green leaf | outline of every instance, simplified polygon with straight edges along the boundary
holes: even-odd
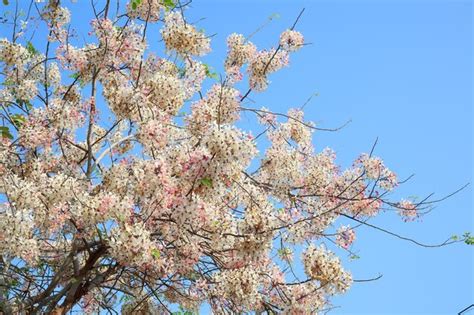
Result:
[[[3,81],[5,82],[0,83],[5,86],[11,86],[15,85],[15,82],[12,81],[7,79],[8,80]]]
[[[73,79],[78,82],[79,82],[79,85],[81,88],[85,86],[86,83],[83,78],[81,74],[82,73],[77,72],[76,73],[70,74],[69,77]]]
[[[352,261],[353,260],[360,259],[360,256],[354,254],[349,257]]]
[[[181,78],[185,76],[186,72],[186,69],[183,67],[178,67],[178,74],[180,78],[181,76]]]
[[[92,176],[96,178],[100,178],[102,174],[101,175],[100,169],[96,166],[98,165],[94,165],[92,168],[91,173]]]
[[[207,76],[210,72],[210,66],[204,63],[203,65],[205,68],[205,72]]]
[[[9,5],[9,1],[7,0],[3,0],[3,4],[5,5]]]
[[[13,139],[13,137],[9,130],[9,128],[5,126],[0,126],[0,133],[3,138],[6,138]]]
[[[137,2],[132,2],[132,9],[135,10],[137,9]]]
[[[278,255],[281,259],[288,260],[292,255],[293,254],[290,248],[289,248],[283,247],[285,248],[281,248],[277,250]]]
[[[212,68],[208,65],[207,64],[203,64],[205,68],[205,73],[207,77],[215,79],[218,79],[218,74],[214,72],[212,72]]]
[[[25,107],[26,105],[27,110],[31,110],[33,107],[33,106],[30,101],[29,102],[28,100],[24,102]]]
[[[199,273],[195,272],[196,271],[192,271],[186,275],[187,278],[191,280],[195,280],[199,279]]]
[[[171,314],[174,315],[193,315],[195,314],[191,311],[189,311],[185,309],[181,306],[179,306],[179,311],[172,312]]]
[[[76,73],[73,73],[69,75],[69,77],[74,79],[78,79],[80,75],[77,71]]]
[[[154,259],[158,259],[160,258],[160,254],[159,250],[155,248],[156,249],[152,249],[151,254],[152,255]]]
[[[131,300],[131,297],[129,295],[125,294],[121,296],[119,301],[122,302],[127,302]]]
[[[206,186],[207,187],[212,187],[213,182],[211,178],[202,178],[200,181],[202,185]]]
[[[15,126],[20,127],[23,125],[26,120],[26,119],[23,115],[19,114],[12,114],[11,117]]]
[[[29,53],[33,55],[39,54],[38,53],[38,52],[31,42],[29,41],[28,40],[26,47]]]
[[[464,242],[468,245],[474,245],[474,236],[472,236],[470,232],[467,232],[463,234],[464,240]]]
[[[165,8],[167,11],[172,10],[175,6],[175,4],[173,0],[163,0],[163,4],[165,7]]]
[[[271,14],[269,18],[270,20],[274,19],[278,19],[280,18],[280,14],[276,13],[272,13],[274,14]]]
[[[458,240],[458,236],[457,235],[453,235],[452,237],[451,235],[451,239],[455,241]]]

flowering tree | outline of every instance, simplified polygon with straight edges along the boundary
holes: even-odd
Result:
[[[82,45],[70,27],[70,11],[58,1],[30,1],[25,21],[47,27],[44,53],[39,52],[28,39],[26,23],[21,21],[17,5],[4,0],[4,4],[12,7],[11,39],[0,39],[0,59],[2,82],[0,98],[2,124],[0,143],[0,311],[7,313],[66,313],[79,307],[86,312],[121,309],[126,314],[171,313],[178,305],[187,312],[195,311],[205,302],[218,314],[250,312],[300,314],[313,313],[328,309],[331,296],[345,292],[354,280],[328,245],[339,246],[350,254],[356,226],[366,225],[393,234],[366,221],[384,209],[394,209],[406,220],[418,219],[433,201],[391,201],[386,196],[402,182],[372,152],[361,155],[350,168],[343,170],[335,163],[335,153],[328,148],[316,153],[311,140],[312,133],[320,128],[304,119],[301,109],[292,109],[285,114],[244,106],[249,93],[265,91],[270,74],[288,65],[290,55],[304,46],[304,36],[295,30],[300,14],[293,25],[282,33],[275,48],[260,50],[242,34],[232,34],[227,38],[228,50],[224,74],[218,78],[199,58],[210,51],[210,37],[186,20],[184,13],[188,4],[167,0],[133,0],[125,5],[119,1],[103,1],[102,7],[91,4],[94,15],[87,44]],[[255,137],[235,126],[242,111],[255,114],[261,125],[259,135]],[[147,31],[154,22],[160,26],[165,53],[159,56],[152,53],[147,44]],[[293,271],[293,248],[303,246],[301,262],[306,277],[298,277]],[[467,235],[459,239],[450,239],[436,247],[458,241],[472,242],[472,237]],[[257,142],[267,137],[268,149],[257,151]],[[236,83],[248,80],[249,90],[238,91]],[[339,226],[336,220],[342,216],[354,224]],[[214,83],[205,92],[200,88],[206,79]]]

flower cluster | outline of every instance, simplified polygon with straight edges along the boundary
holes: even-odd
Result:
[[[396,175],[386,167],[381,159],[377,157],[371,157],[367,154],[363,154],[357,161],[362,166],[364,171],[367,178],[371,180],[377,180],[378,186],[386,190],[391,190],[398,185],[398,183]]]
[[[33,265],[38,258],[40,253],[40,249],[37,240],[33,237],[35,225],[31,212],[25,210],[21,211],[15,211],[10,207],[2,205],[0,212],[0,252],[4,255],[9,255],[13,257],[18,257]]]
[[[37,92],[37,88],[36,81],[34,80],[29,79],[25,79],[15,88],[15,92],[14,92],[17,98],[21,100],[28,101],[32,99],[36,96]]]
[[[154,22],[158,21],[160,17],[160,12],[165,8],[162,4],[162,0],[144,0],[140,1],[133,1],[127,4],[127,13],[130,18],[139,18],[145,21]],[[132,2],[136,4],[134,6]]]
[[[225,62],[225,66],[226,72],[232,82],[236,82],[242,80],[242,75],[240,72],[240,68],[245,64],[249,62],[255,55],[257,51],[256,46],[250,42],[246,42],[244,36],[240,34],[232,33],[227,39],[227,45],[228,49],[227,56]]]
[[[335,257],[333,253],[325,249],[323,245],[318,246],[320,247],[309,246],[303,254],[303,261],[305,272],[310,278],[319,281],[321,289],[328,292],[336,292],[343,293],[349,288],[352,282],[352,278],[350,274],[344,270],[342,268],[339,258]]]
[[[190,59],[186,59],[185,64],[185,72],[183,80],[184,87],[185,93],[185,98],[188,99],[192,97],[196,92],[200,91],[202,84],[206,77],[206,66],[202,63],[198,61]]]
[[[202,145],[205,146],[212,156],[214,162],[207,172],[213,177],[224,175],[229,178],[240,177],[240,174],[242,167],[247,168],[251,161],[257,155],[257,150],[251,138],[241,131],[233,127],[225,126],[221,127],[216,124],[211,124],[207,132],[202,139]]]
[[[71,16],[71,14],[68,8],[62,6],[56,5],[49,5],[51,6],[47,6],[45,10],[42,14],[42,18],[48,21],[50,21],[52,28],[57,31],[59,29],[70,22]]]
[[[227,71],[233,67],[237,67],[239,68],[250,61],[257,51],[257,50],[254,44],[250,42],[246,42],[244,35],[234,33],[229,35],[227,39],[227,46],[228,48],[227,57],[225,61],[225,67]]]
[[[176,52],[183,55],[188,55],[186,54],[201,56],[207,54],[210,50],[210,39],[203,33],[195,29],[195,27],[185,21],[181,13],[173,11],[165,15],[165,25],[161,32],[162,37],[166,45],[167,50]]]
[[[157,73],[146,82],[145,94],[147,100],[151,105],[156,107],[165,112],[173,115],[176,114],[184,103],[185,95],[182,81],[175,77],[161,73]]]
[[[399,211],[399,214],[403,217],[405,221],[412,221],[416,220],[419,216],[417,206],[412,202],[407,200],[403,200],[397,204],[397,207]]]
[[[25,63],[31,56],[27,49],[21,45],[13,43],[9,41],[5,38],[0,39],[0,60],[7,66],[12,66]]]
[[[283,49],[289,51],[296,51],[300,49],[303,45],[304,43],[304,39],[303,35],[299,32],[292,30],[287,30],[281,34],[280,37],[280,44]]]
[[[327,298],[318,285],[316,285],[312,282],[308,282],[300,285],[293,285],[280,288],[284,293],[287,298],[284,303],[278,303],[282,306],[283,314],[320,314],[326,307],[327,309],[328,302]],[[279,301],[276,297],[274,300]]]
[[[238,98],[240,94],[239,91],[234,88],[224,85],[214,84],[209,90],[204,98],[192,104],[192,112],[190,116],[187,120],[192,130],[194,130],[201,133],[208,129],[212,123],[223,124],[230,124],[236,121],[239,117],[240,104]]]
[[[275,72],[289,64],[289,59],[288,52],[283,50],[271,49],[257,52],[252,58],[248,66],[249,78],[251,88],[257,91],[262,91],[266,89],[268,85],[268,80],[267,78],[269,74]]]
[[[22,125],[19,131],[21,144],[27,148],[35,148],[40,146],[45,147],[50,147],[54,136],[54,131],[49,128],[46,113],[45,111],[38,109],[30,115],[29,119]]]
[[[224,299],[229,299],[243,310],[250,310],[258,308],[261,297],[259,293],[260,279],[261,277],[256,269],[252,267],[246,267],[248,268],[231,269],[223,271],[215,275],[213,281],[217,283],[213,293]]]
[[[156,150],[162,149],[168,145],[169,141],[169,135],[171,131],[171,127],[169,127],[170,122],[165,119],[159,120],[150,120],[140,126],[140,131],[138,137],[143,144],[147,147],[150,147]]]
[[[128,265],[158,267],[160,259],[160,251],[157,245],[152,242],[150,238],[150,232],[141,224],[125,224],[124,227],[112,229],[112,233],[110,243],[110,252],[116,259]]]
[[[345,249],[349,248],[356,238],[355,230],[348,225],[346,226],[342,226],[337,230],[337,234],[336,241],[338,245]]]

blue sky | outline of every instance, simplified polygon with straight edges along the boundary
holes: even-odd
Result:
[[[191,21],[206,17],[198,24],[209,33],[216,33],[212,42],[213,52],[204,58],[217,72],[221,71],[226,49],[225,38],[233,32],[249,35],[276,12],[279,16],[251,39],[261,49],[277,43],[279,33],[291,25],[302,8],[307,8],[297,28],[311,44],[291,56],[291,66],[271,76],[272,83],[266,93],[250,94],[255,107],[265,106],[275,111],[284,112],[289,108],[301,106],[312,93],[319,93],[306,108],[306,118],[315,122],[321,127],[336,127],[351,119],[352,123],[337,133],[315,133],[314,144],[318,150],[328,146],[337,151],[339,163],[348,167],[359,153],[369,151],[375,139],[380,138],[375,152],[403,179],[414,173],[415,177],[392,195],[394,199],[415,195],[422,197],[434,191],[439,198],[472,181],[473,53],[472,23],[473,6],[470,1],[357,1],[268,1],[225,1],[195,0],[187,14]],[[346,295],[336,298],[334,314],[454,314],[474,302],[473,247],[462,244],[432,249],[423,248],[364,227],[358,231],[355,247],[361,259],[344,262],[358,280],[384,274],[378,281],[354,285]],[[472,188],[470,187],[441,203],[420,222],[405,223],[395,213],[387,213],[373,220],[374,224],[427,243],[439,243],[452,235],[474,230]],[[87,0],[71,5],[74,24],[87,31],[85,20],[91,13],[77,11]],[[150,32],[150,45],[157,45],[159,34]],[[250,117],[246,128],[253,127]]]

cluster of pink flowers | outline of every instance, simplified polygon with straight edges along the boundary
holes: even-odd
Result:
[[[21,258],[28,262],[29,264],[34,265],[36,262],[40,253],[40,248],[37,240],[33,237],[35,225],[33,218],[32,213],[25,210],[15,212],[12,207],[2,205],[0,209],[1,216],[0,225],[0,252],[4,255]]]
[[[344,292],[349,288],[352,283],[352,278],[350,274],[344,270],[342,268],[339,258],[335,257],[333,253],[324,248],[321,244],[319,247],[310,246],[303,254],[303,262],[306,274],[311,278],[320,282],[322,290],[330,292]]]
[[[228,48],[227,57],[225,61],[225,68],[230,82],[236,82],[240,81],[243,77],[242,73],[240,72],[240,68],[245,64],[249,62],[255,55],[257,51],[256,46],[252,43],[246,41],[244,35],[234,33],[227,37],[227,46]]]
[[[298,31],[288,30],[281,34],[279,47],[276,49],[264,50],[258,51],[255,45],[251,42],[245,39],[244,35],[233,33],[227,39],[228,52],[225,62],[225,67],[228,79],[230,83],[234,83],[240,81],[243,77],[240,69],[243,65],[248,64],[247,71],[249,75],[250,87],[258,91],[262,91],[266,89],[268,85],[268,75],[281,69],[289,64],[289,52],[297,51],[304,44],[304,38]]]
[[[342,226],[337,230],[337,234],[336,239],[337,244],[343,248],[348,249],[355,240],[356,238],[355,230],[348,225],[346,226]]]
[[[277,118],[275,114],[271,112],[268,108],[264,107],[261,108],[261,113],[259,116],[259,123],[264,125],[268,125],[271,126],[276,124]]]
[[[49,128],[45,113],[45,111],[37,110],[30,115],[30,116],[21,127],[19,131],[20,135],[20,141],[25,147],[33,149],[40,146],[43,147],[50,147],[52,144],[54,135],[54,131]]]
[[[287,30],[281,34],[280,37],[280,44],[283,49],[289,51],[296,51],[303,47],[304,42],[304,38],[302,34],[299,32],[292,30]]]
[[[248,68],[250,84],[251,88],[252,88],[258,91],[262,91],[266,89],[268,85],[268,75],[281,69],[289,64],[289,59],[288,52],[281,50],[271,49],[257,52],[252,58],[249,64]]]
[[[0,59],[5,66],[14,66],[23,65],[31,56],[27,49],[21,45],[10,42],[5,37],[0,40]]]
[[[158,73],[149,80],[148,79],[145,94],[148,102],[149,102],[163,111],[170,114],[174,115],[177,113],[184,103],[185,97],[182,81],[176,77]]]
[[[406,200],[401,200],[397,205],[398,210],[400,215],[404,218],[405,221],[412,221],[416,220],[419,216],[417,207],[413,202]]]
[[[183,80],[184,82],[185,98],[188,99],[194,95],[201,90],[202,83],[206,78],[206,66],[202,63],[198,61],[190,59],[185,59],[185,72]]]
[[[240,110],[239,108],[240,104],[238,97],[240,94],[238,90],[230,86],[223,86],[215,84],[208,91],[204,98],[192,104],[192,110],[191,114],[187,119],[187,121],[192,130],[202,133],[209,129],[209,126],[214,123],[223,124],[233,124],[239,117]]]
[[[391,190],[398,185],[396,174],[391,171],[386,167],[381,159],[377,157],[371,157],[366,154],[362,154],[357,161],[363,168],[365,175],[368,179],[377,181],[378,186],[386,190]]]
[[[18,99],[28,101],[33,99],[37,94],[37,88],[36,81],[31,79],[25,79],[17,86],[16,87],[14,92],[16,96]]]
[[[225,61],[225,66],[226,70],[227,70],[233,67],[237,67],[239,68],[250,61],[257,52],[256,46],[251,42],[247,41],[243,35],[234,33],[229,35],[227,39],[227,46],[228,48],[227,57]]]
[[[151,267],[159,270],[162,266],[163,262],[160,253],[160,246],[152,241],[150,237],[150,232],[141,224],[130,224],[126,223],[119,227],[111,230],[110,249],[111,254],[119,261],[131,266],[138,266]]]
[[[164,10],[163,1],[161,0],[144,0],[140,1],[132,1],[127,4],[127,13],[129,17],[134,18],[138,18],[142,20],[151,22],[155,22],[159,20],[161,14],[161,10]],[[135,3],[136,7],[132,6],[132,2]]]
[[[213,280],[217,285],[216,285],[213,293],[223,299],[230,299],[243,310],[250,310],[258,308],[260,301],[259,294],[260,296],[259,289],[262,275],[254,268],[250,267],[237,268],[226,270],[216,275]]]
[[[181,13],[173,11],[165,15],[165,25],[161,32],[162,37],[166,45],[167,50],[171,51],[175,51],[180,54],[185,55],[187,54],[200,56],[210,52],[210,39],[203,33],[198,31],[193,25],[186,23]]]

